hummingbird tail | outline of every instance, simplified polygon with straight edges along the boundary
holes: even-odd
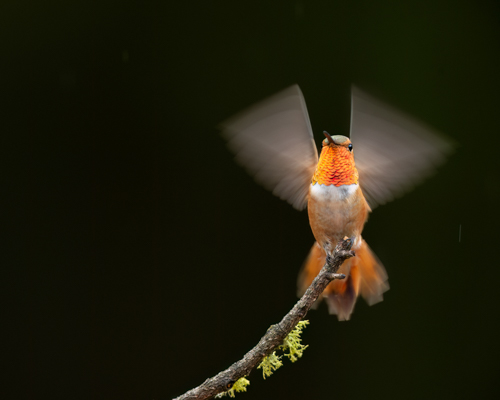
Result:
[[[335,314],[340,321],[349,320],[354,308],[358,296],[360,293],[369,305],[382,301],[382,294],[388,290],[387,275],[383,266],[363,239],[360,247],[356,251],[356,257],[346,260],[340,267],[338,272],[346,275],[346,279],[332,281],[323,292],[323,296],[328,306],[330,314]],[[299,275],[298,282],[298,295],[302,295],[325,264],[326,254],[322,248],[316,242],[312,247],[308,256]]]
[[[353,259],[356,261],[358,268],[360,277],[359,292],[361,295],[370,306],[382,301],[383,301],[383,293],[389,290],[388,277],[386,270],[379,259],[372,251],[366,242],[363,239],[360,249],[356,251],[356,257]]]

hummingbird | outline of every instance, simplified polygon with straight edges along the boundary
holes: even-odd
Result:
[[[442,163],[452,147],[449,141],[421,123],[353,86],[351,90],[351,120],[349,137],[324,133],[319,158],[303,94],[298,85],[294,85],[224,121],[220,127],[237,161],[264,187],[300,211],[307,207],[310,225],[315,241],[298,276],[298,295],[302,295],[325,263],[327,255],[332,255],[338,241],[346,237],[354,238],[353,249],[356,256],[345,261],[338,271],[347,277],[343,280],[333,280],[322,294],[330,313],[336,315],[340,321],[349,320],[359,294],[371,305],[383,301],[383,293],[389,289],[387,273],[383,265],[362,237],[362,232],[370,212],[377,206],[388,202],[412,188],[432,172],[438,164]]]

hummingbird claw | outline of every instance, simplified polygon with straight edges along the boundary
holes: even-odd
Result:
[[[338,243],[335,249],[336,252],[346,251],[350,251],[356,240],[356,237],[352,236],[354,237],[349,238],[346,236]]]

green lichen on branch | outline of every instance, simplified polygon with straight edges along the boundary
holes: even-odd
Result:
[[[242,377],[235,382],[231,389],[225,392],[220,393],[215,396],[217,398],[221,398],[225,396],[230,396],[228,397],[234,398],[235,396],[235,392],[246,392],[246,388],[250,383],[251,382],[244,377]]]
[[[264,380],[265,378],[269,376],[275,371],[280,368],[283,364],[281,361],[282,356],[278,356],[277,357],[276,352],[274,352],[268,356],[264,358],[257,368],[262,370]]]
[[[338,241],[334,254],[323,267],[299,301],[295,305],[282,319],[277,325],[273,325],[274,329],[269,329],[256,346],[249,351],[242,359],[232,364],[229,368],[206,380],[201,384],[176,398],[176,400],[208,400],[220,392],[228,388],[228,382],[240,376],[245,376],[261,362],[264,355],[276,350],[276,345],[280,344],[285,345],[283,338],[304,318],[311,307],[316,301],[324,290],[333,279],[342,279],[346,276],[335,273],[345,260],[356,255],[351,249],[354,242],[354,238]],[[298,352],[290,351],[288,357],[298,359],[306,347],[299,342]],[[294,339],[288,341],[288,345],[293,345]],[[298,328],[303,328],[305,323],[301,323]]]
[[[283,350],[285,356],[289,358],[291,362],[294,362],[301,358],[304,350],[309,346],[301,344],[301,340],[302,340],[300,336],[304,328],[310,323],[309,320],[299,321],[295,328],[290,332],[284,340],[283,344],[278,347]]]
[[[295,327],[287,336],[284,340],[282,345],[277,348],[283,351],[285,356],[289,358],[293,362],[297,361],[303,355],[303,351],[309,346],[301,344],[301,338],[300,336],[303,330],[310,321],[304,320],[306,321],[299,321]],[[268,356],[264,358],[257,368],[262,370],[264,380],[283,365],[281,360],[282,356],[277,356],[275,351]]]

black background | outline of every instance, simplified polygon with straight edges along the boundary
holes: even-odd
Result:
[[[351,82],[446,133],[460,146],[438,173],[403,198],[374,210],[363,236],[386,265],[392,286],[383,303],[370,307],[360,300],[350,322],[339,323],[323,306],[308,315],[311,322],[302,337],[309,346],[300,362],[286,365],[264,382],[259,371],[251,373],[248,393],[237,395],[243,399],[312,398],[357,399],[488,398],[498,395],[498,203],[500,199],[499,169],[500,9],[495,1],[264,1],[131,2],[127,1],[3,2],[0,6],[1,71],[0,76],[2,243],[4,360],[13,376],[5,375],[5,399],[168,399],[183,393],[242,357],[295,303],[296,275],[313,241],[305,212],[300,213],[259,187],[233,160],[215,126],[239,110],[296,82],[303,90],[318,143],[323,129],[333,134],[348,134]]]

